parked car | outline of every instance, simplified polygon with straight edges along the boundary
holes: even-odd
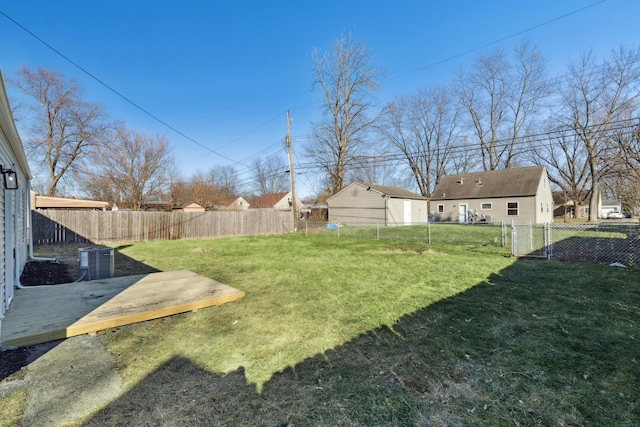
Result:
[[[627,211],[623,212],[625,218],[632,218],[632,213]]]
[[[621,219],[623,218],[623,214],[621,212],[617,211],[612,211],[607,214],[607,219]]]

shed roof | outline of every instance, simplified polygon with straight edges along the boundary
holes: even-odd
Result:
[[[330,197],[328,201],[337,195],[344,191],[349,191],[348,189],[356,186],[364,188],[369,191],[374,191],[382,195],[390,196],[390,198],[413,199],[423,200],[427,200],[428,198],[419,194],[397,187],[379,185],[371,183],[358,182],[354,182],[345,187],[339,192]]]
[[[533,166],[531,167],[515,168],[444,176],[433,192],[431,200],[447,200],[492,198],[511,197],[534,196],[537,192],[540,181],[545,170],[544,166]]]
[[[32,204],[32,208],[37,209],[49,208],[66,209],[106,209],[110,202],[79,199],[66,198],[35,195],[34,198],[34,203]]]
[[[364,183],[362,184],[372,189],[393,198],[400,198],[407,199],[405,198],[418,199],[427,199],[427,197],[398,187],[390,186],[385,186],[374,184],[370,184]]]

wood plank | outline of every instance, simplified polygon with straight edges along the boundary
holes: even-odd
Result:
[[[50,286],[39,288],[16,290],[15,297],[2,323],[1,342],[3,346],[24,346],[98,331],[104,329],[130,324],[234,301],[244,296],[244,292],[186,270],[176,271]]]

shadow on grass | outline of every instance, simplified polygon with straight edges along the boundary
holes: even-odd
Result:
[[[465,292],[440,301],[399,319],[392,328],[380,327],[321,354],[309,358],[274,375],[258,390],[255,384],[248,383],[243,366],[229,373],[213,373],[180,356],[173,357],[89,420],[84,425],[233,425],[298,426],[383,425],[637,425],[640,421],[637,384],[640,379],[638,329],[640,310],[640,291],[636,284],[638,272],[576,263],[569,271],[563,263],[524,260],[516,263]]]

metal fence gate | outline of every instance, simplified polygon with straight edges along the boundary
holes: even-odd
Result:
[[[539,224],[535,225],[530,223],[522,224],[518,224],[512,223],[512,255],[518,257],[529,257],[550,259],[552,255],[552,228],[550,224]]]

